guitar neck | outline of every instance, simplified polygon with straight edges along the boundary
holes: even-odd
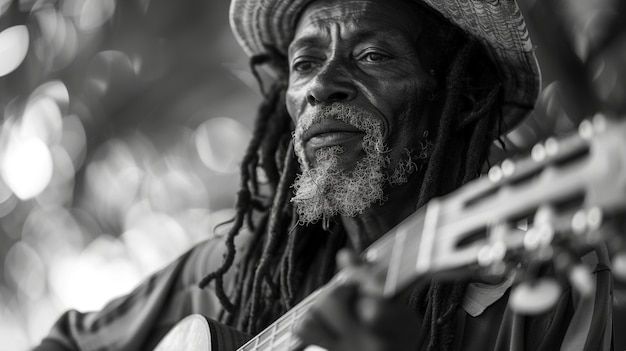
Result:
[[[296,306],[282,316],[271,325],[253,338],[237,350],[240,351],[255,351],[260,350],[271,351],[292,350],[297,348],[299,341],[294,336],[292,332],[293,327],[297,324],[300,319],[305,313],[314,303],[317,297],[325,287],[308,296]]]

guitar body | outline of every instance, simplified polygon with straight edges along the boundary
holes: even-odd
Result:
[[[181,321],[172,329],[168,333],[160,342],[155,349],[155,351],[191,350],[211,350],[211,336],[209,324],[206,318],[199,315],[192,315],[185,318]]]
[[[236,350],[252,337],[215,321],[209,320],[203,316],[198,314],[194,314],[187,317],[177,323],[159,343],[154,351],[181,351],[185,350],[202,351],[232,351]]]

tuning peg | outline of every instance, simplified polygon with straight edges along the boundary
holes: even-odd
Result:
[[[511,269],[505,261],[508,250],[506,242],[512,243],[517,238],[522,238],[524,234],[519,229],[511,227],[508,223],[496,221],[488,226],[487,231],[487,237],[486,244],[479,249],[477,255],[477,262],[482,267],[480,271],[481,276],[488,280],[502,278]]]
[[[576,212],[574,216],[572,217],[571,228],[574,233],[580,235],[599,230],[603,223],[603,214],[602,210],[598,207],[593,207],[589,209],[582,209]],[[597,235],[590,235],[589,238],[590,240],[595,237],[597,238]]]
[[[501,262],[504,258],[506,254],[506,245],[502,242],[495,242],[484,246],[479,249],[478,253],[477,260],[480,266],[486,267],[495,263]]]
[[[536,245],[542,246],[549,245],[554,237],[555,233],[553,223],[556,216],[556,211],[551,205],[541,205],[537,210],[534,216],[533,225],[529,231],[530,237],[526,240],[537,241]]]
[[[532,315],[544,312],[551,308],[557,301],[561,293],[561,287],[554,279],[548,278],[541,278],[536,280],[523,282],[513,288],[509,300],[509,304],[515,313],[524,314],[528,314]]]
[[[579,125],[578,130],[578,134],[584,139],[588,140],[592,138],[595,133],[594,127],[592,122],[588,120],[583,120]]]
[[[489,225],[487,229],[487,244],[482,247],[478,252],[478,256],[477,258],[478,262],[481,266],[485,267],[503,260],[507,252],[507,248],[504,240],[510,235],[511,229],[506,222],[494,222]]]
[[[592,138],[596,134],[605,130],[607,126],[607,121],[605,116],[601,113],[597,113],[591,120],[585,120],[580,123],[578,128],[578,132],[580,136],[584,139],[588,140]]]
[[[524,247],[529,251],[533,251],[537,250],[541,248],[548,248],[553,239],[555,234],[554,229],[551,224],[547,223],[542,223],[529,229],[524,237]]]
[[[483,247],[479,250],[477,259],[478,263],[482,268],[479,272],[482,278],[489,280],[503,277],[509,269],[503,260],[506,254],[506,247],[503,242],[496,242],[494,243]]]
[[[488,178],[494,183],[497,183],[506,178],[510,177],[515,174],[516,167],[515,163],[509,159],[505,159],[499,166],[497,165],[490,168],[487,174]]]

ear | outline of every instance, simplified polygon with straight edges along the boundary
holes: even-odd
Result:
[[[284,80],[288,78],[289,71],[289,67],[288,58],[275,48],[273,46],[265,45],[265,49],[268,59],[265,63],[267,64],[267,73],[272,77],[277,80]]]

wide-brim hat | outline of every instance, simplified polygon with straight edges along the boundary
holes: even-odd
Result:
[[[541,80],[537,62],[524,18],[515,0],[413,0],[426,4],[443,15],[447,19],[481,42],[497,66],[503,83],[504,97],[502,133],[510,130],[524,118],[534,106],[540,90]],[[232,0],[230,10],[230,22],[234,35],[246,54],[250,56],[266,53],[267,47],[271,47],[286,55],[288,47],[293,37],[298,19],[306,6],[316,0]]]

